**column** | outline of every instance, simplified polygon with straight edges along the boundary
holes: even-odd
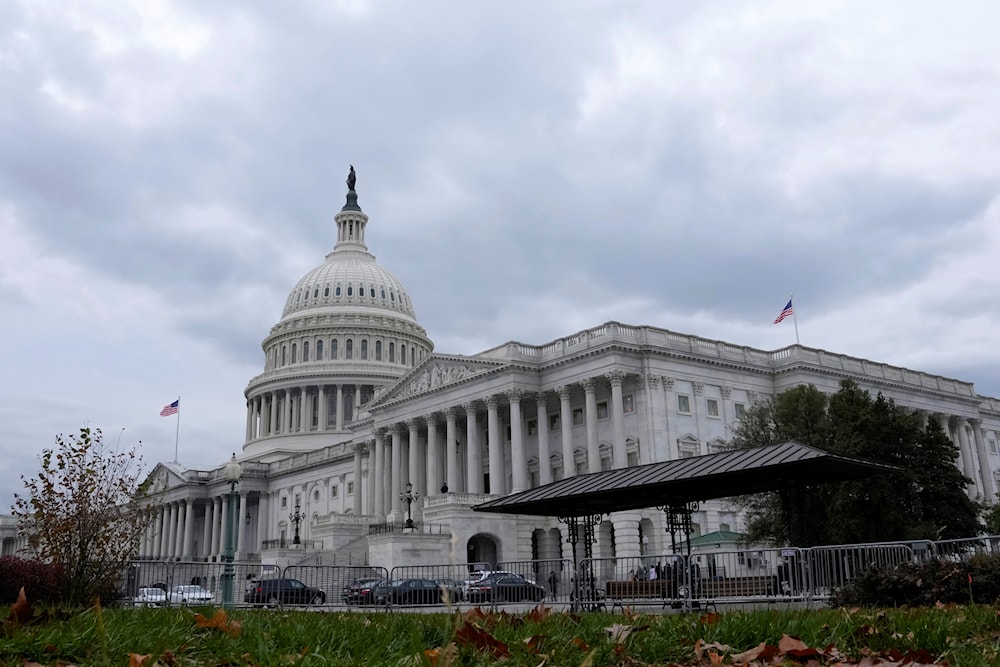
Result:
[[[325,385],[319,385],[318,390],[318,431],[326,431],[328,422],[328,401],[326,396]]]
[[[174,555],[175,535],[175,521],[176,513],[175,504],[172,502],[168,504],[167,520],[165,527],[165,546],[163,554],[165,559],[173,559]]]
[[[401,503],[399,499],[400,485],[402,476],[401,465],[402,446],[401,439],[401,426],[398,424],[393,424],[390,429],[391,433],[391,482],[389,490],[390,495],[391,509],[390,520],[395,521],[399,520],[401,508]]]
[[[354,487],[352,511],[355,516],[362,515],[362,455],[367,449],[367,443],[354,443],[354,456],[353,467]]]
[[[231,500],[227,491],[220,499],[222,501],[221,510],[221,518],[218,555],[220,562],[225,551],[227,536],[230,530],[229,523],[231,513],[229,507]]]
[[[600,472],[601,466],[597,425],[596,390],[596,382],[592,379],[587,379],[580,383],[584,390],[585,396],[585,413],[588,471],[589,473]]]
[[[446,473],[445,484],[447,484],[451,492],[457,491],[460,487],[460,474],[456,447],[457,435],[456,420],[457,416],[455,407],[450,407],[445,410],[446,426],[446,430],[444,446],[446,462]]]
[[[361,385],[355,383],[354,388],[354,400],[353,407],[352,420],[356,420],[358,418],[359,410],[361,403]]]
[[[246,504],[246,493],[241,490],[238,494],[237,506],[235,514],[233,518],[234,545],[236,550],[235,560],[241,560],[244,554],[244,549],[242,544],[245,534],[243,518]]]
[[[185,519],[185,506],[183,501],[178,501],[177,506],[177,514],[175,530],[174,553],[174,557],[178,559],[182,558],[183,554],[184,525]]]
[[[379,521],[385,521],[385,506],[384,502],[385,496],[382,481],[384,478],[385,458],[384,445],[384,431],[380,429],[376,431],[374,450],[375,459],[374,470],[374,474],[371,485],[374,491],[374,513]]]
[[[560,422],[563,468],[563,478],[568,478],[576,475],[575,456],[573,446],[572,430],[573,426],[571,402],[571,391],[569,387],[557,387],[556,391],[560,398]]]
[[[978,486],[974,469],[971,449],[968,438],[965,426],[965,419],[960,417],[953,417],[954,428],[957,433],[962,461],[963,467],[963,472],[970,481],[968,491],[970,496],[974,496],[977,492]]]
[[[336,431],[342,431],[343,429],[344,403],[343,384],[336,384]]]
[[[168,507],[165,503],[160,509],[160,515],[158,523],[158,531],[155,544],[155,554],[156,558],[161,560],[166,558],[167,538],[167,529],[166,529],[168,518]]]
[[[272,492],[261,493],[259,498],[256,524],[257,528],[257,542],[260,547],[259,551],[263,551],[263,541],[270,539],[270,521],[269,521]]]
[[[299,417],[300,423],[300,432],[307,432],[311,430],[312,421],[310,412],[312,404],[311,396],[308,392],[308,388],[304,386],[300,389],[299,409],[300,413]]]
[[[483,477],[482,454],[478,431],[478,412],[474,402],[469,402],[464,405],[466,417],[467,465],[467,491],[472,494],[483,494]]]
[[[207,558],[210,554],[211,524],[211,516],[212,504],[209,502],[204,505],[204,517],[201,541],[201,551],[196,556],[200,558]]]
[[[539,482],[541,486],[552,482],[551,455],[549,439],[549,426],[547,408],[547,395],[542,392],[536,395],[536,416],[538,440],[538,450]]]
[[[260,438],[263,432],[262,428],[263,426],[263,395],[258,395],[255,400],[253,427],[254,437],[255,439]]]
[[[216,560],[219,553],[219,541],[221,518],[221,499],[218,495],[209,499],[212,510],[211,518],[210,535],[208,543],[207,555],[210,560]]]
[[[985,441],[982,432],[982,421],[979,419],[973,419],[969,421],[972,428],[981,473],[982,481],[984,487],[983,492],[984,499],[988,502],[992,503],[995,498],[995,488],[993,476],[989,461],[989,457]]]
[[[419,450],[419,420],[415,419],[410,419],[407,423],[409,428],[408,441],[408,465],[409,481],[413,486],[413,491],[419,493],[421,497],[426,495],[426,489],[422,488],[422,483],[420,479],[420,467],[419,463],[421,458]],[[421,514],[419,503],[413,503],[410,509],[415,520],[418,520]]]
[[[429,495],[438,494],[442,483],[440,472],[441,470],[441,455],[438,437],[437,422],[437,415],[433,413],[426,416],[427,430],[427,487]]]
[[[185,503],[182,557],[185,560],[191,560],[193,556],[194,513],[194,508],[192,499],[188,498]]]
[[[248,442],[253,439],[252,428],[253,404],[255,399],[251,398],[247,400],[247,410],[246,421],[245,440]]]
[[[611,403],[610,410],[613,428],[613,439],[612,443],[613,459],[613,468],[618,469],[627,467],[627,456],[625,440],[623,396],[622,387],[625,373],[620,371],[613,371],[606,376],[611,385]]]
[[[269,393],[269,414],[268,435],[273,435],[277,434],[277,407],[278,403],[276,390]]]
[[[529,486],[528,468],[523,435],[523,422],[520,403],[522,391],[518,389],[513,389],[507,392],[509,402],[511,434],[512,494],[527,490]]]
[[[672,413],[676,413],[677,407],[676,396],[672,393],[675,382],[675,378],[664,376],[662,377],[664,393],[666,428],[666,449],[668,458],[664,460],[675,460],[680,458],[679,444],[678,439],[679,435],[676,431],[676,420],[671,420],[669,416]],[[753,400],[751,397],[751,404]]]
[[[375,445],[374,440],[369,441],[365,489],[366,489],[366,501],[364,509],[365,515],[375,516],[375,491],[376,487],[375,466]]]
[[[492,395],[484,398],[487,408],[488,449],[490,484],[490,493],[497,495],[506,495],[506,476],[502,443],[497,397]]]
[[[293,433],[293,420],[292,397],[292,393],[290,389],[284,389],[283,417],[282,432],[285,433]]]

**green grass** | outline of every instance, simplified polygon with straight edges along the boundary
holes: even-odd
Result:
[[[831,644],[855,661],[867,652],[925,650],[937,661],[946,661],[953,666],[994,665],[1000,663],[1000,622],[996,608],[984,606],[963,607],[880,610],[761,611],[733,612],[717,615],[628,615],[599,613],[574,616],[558,612],[536,620],[527,615],[495,615],[476,623],[510,648],[511,665],[581,665],[591,653],[593,666],[626,664],[696,664],[694,648],[698,640],[731,646],[735,654],[765,642],[776,645],[784,634],[796,636],[819,650]],[[152,655],[146,667],[158,660],[165,665],[423,665],[425,650],[446,646],[456,639],[456,615],[440,614],[310,612],[237,610],[228,617],[243,624],[237,637],[216,629],[195,627],[194,614],[213,615],[215,608],[196,609],[117,609],[89,610],[0,633],[0,665],[21,665],[27,660],[51,666],[61,662],[79,665],[129,665],[129,654]],[[486,651],[460,645],[453,665],[493,665],[498,661]],[[619,648],[605,629],[616,623],[646,629],[634,631]],[[536,635],[544,636],[536,646],[529,646],[524,640]]]

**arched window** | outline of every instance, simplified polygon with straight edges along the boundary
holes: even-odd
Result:
[[[345,343],[345,359],[353,359],[353,339],[348,338]]]
[[[349,296],[349,297],[353,295],[353,287],[352,285],[348,285],[347,290],[347,296]]]
[[[400,363],[404,365],[406,364],[406,345],[401,345],[400,348]]]
[[[395,302],[395,296],[394,292],[390,290],[390,300],[393,302]]]
[[[381,291],[381,299],[384,300],[386,299],[386,294],[384,288],[382,288]]]
[[[388,361],[391,363],[395,363],[395,346],[393,342],[389,342],[388,347]]]
[[[382,361],[382,342],[377,340],[375,343],[375,361]]]
[[[331,339],[330,348],[330,359],[335,361],[338,357],[338,340],[335,338]]]
[[[321,339],[316,342],[316,361],[323,361],[323,340]]]
[[[317,286],[314,290],[313,299],[318,298],[319,294],[319,290]]]
[[[286,363],[286,347],[282,345],[281,352],[281,366],[284,366]]]
[[[292,364],[297,363],[297,345],[298,344],[294,343],[291,346],[291,362]]]
[[[329,286],[326,286],[324,290],[324,297],[329,297],[330,295],[330,290]]]
[[[368,360],[368,340],[363,338],[360,342],[360,359],[364,360]]]
[[[374,299],[376,296],[376,291],[374,287],[371,287],[370,290],[370,297]]]
[[[335,289],[335,296],[339,297],[340,295],[341,297],[341,286],[339,285],[337,285]]]
[[[309,362],[309,341],[303,342],[302,355],[302,362]]]

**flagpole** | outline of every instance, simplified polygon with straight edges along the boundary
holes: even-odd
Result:
[[[799,333],[797,323],[797,317],[795,313],[794,304],[793,305],[792,316],[795,329],[796,337],[796,344],[800,346]],[[789,301],[791,303],[793,303],[793,296],[794,295],[790,294]]]
[[[178,396],[177,403],[178,408],[177,413],[175,440],[175,456],[174,461],[175,463],[179,462],[178,459],[179,432],[180,411],[180,407],[179,403],[180,399],[180,396]]]

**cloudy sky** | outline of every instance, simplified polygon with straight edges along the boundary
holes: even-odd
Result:
[[[1000,397],[1000,268],[1000,39],[1000,6],[994,2],[506,2],[500,3],[319,1],[234,3],[8,0],[0,7],[0,513],[57,434],[98,426],[112,443],[140,445],[147,463],[175,458],[175,419],[157,416],[163,405],[181,396],[179,459],[187,464],[219,464],[243,444],[245,384],[262,369],[261,340],[278,318],[289,289],[332,248],[348,163],[355,164],[371,252],[405,284],[438,352],[473,353],[512,339],[539,344],[615,318],[772,350],[795,342],[793,322],[771,323],[793,292],[802,344],[974,381],[980,393]]]

